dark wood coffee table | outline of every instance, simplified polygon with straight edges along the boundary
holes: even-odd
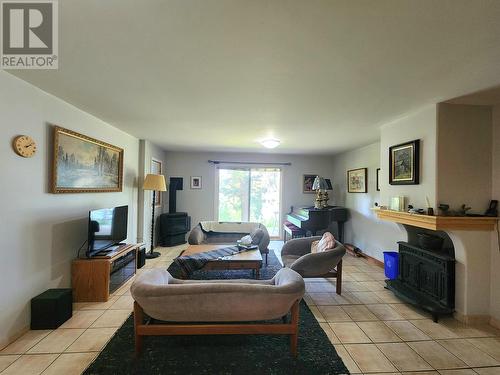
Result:
[[[208,261],[206,265],[201,269],[206,270],[227,270],[248,269],[252,269],[254,272],[255,278],[258,279],[260,274],[260,269],[262,266],[262,257],[259,249],[257,249],[244,251],[234,255],[225,257],[222,259],[215,259]],[[185,256],[227,247],[232,245],[226,244],[228,245],[191,245],[180,255]]]

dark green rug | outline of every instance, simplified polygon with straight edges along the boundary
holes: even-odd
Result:
[[[300,305],[300,318],[298,348],[299,352],[297,359],[290,356],[288,336],[274,335],[234,335],[145,337],[142,355],[138,360],[134,360],[134,340],[132,315],[123,325],[84,374],[156,374],[175,375],[202,374],[213,375],[246,374],[299,375],[350,374],[324,332],[303,300]],[[251,271],[198,271],[191,276],[195,279],[234,278],[251,278]],[[268,279],[281,267],[275,255],[270,252],[268,265],[263,267],[260,278]],[[172,274],[176,273],[175,269],[169,268]]]

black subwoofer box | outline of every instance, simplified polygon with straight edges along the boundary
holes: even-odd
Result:
[[[31,330],[44,329],[56,329],[66,321],[72,317],[72,289],[50,289],[31,299]]]
[[[138,269],[142,268],[145,264],[146,260],[146,250],[145,246],[141,246],[138,250],[137,256],[137,269]]]

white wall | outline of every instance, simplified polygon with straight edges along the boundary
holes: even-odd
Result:
[[[463,203],[473,208],[470,212],[479,213],[484,213],[491,198],[492,170],[492,128],[491,117],[492,111],[490,106],[447,104],[438,104],[438,177],[437,198],[439,203],[448,203],[452,209],[458,209]]]
[[[215,220],[215,190],[216,166],[208,163],[208,160],[240,161],[247,162],[291,162],[292,166],[283,166],[283,186],[282,209],[283,215],[290,211],[290,206],[313,206],[314,194],[303,194],[301,184],[302,174],[317,174],[327,178],[331,178],[332,170],[332,156],[324,156],[290,155],[268,154],[218,153],[172,152],[167,152],[167,177],[184,177],[184,190],[177,193],[177,212],[187,212],[192,218],[192,226],[196,225],[200,220]],[[190,176],[202,176],[202,190],[190,189]],[[330,204],[335,203],[330,200]]]
[[[496,326],[500,328],[500,246],[497,235],[494,231],[491,236],[491,260],[490,303],[490,314],[496,321]],[[492,199],[500,200],[500,105],[498,105],[493,107],[492,116],[493,132],[492,163]]]
[[[131,136],[5,72],[0,71],[0,126],[2,137],[0,145],[0,204],[1,208],[0,223],[0,237],[2,241],[2,261],[0,265],[0,346],[29,326],[30,317],[29,300],[49,287],[70,287],[70,263],[76,256],[78,249],[86,239],[88,210],[121,205],[129,205],[128,241],[135,241],[137,230],[137,208],[138,140]],[[115,145],[124,149],[124,184],[122,193],[64,194],[48,194],[51,153],[51,139],[50,124],[56,124]],[[13,138],[21,133],[32,136],[38,144],[38,152],[33,158],[27,159],[17,156],[12,150],[11,143]]]
[[[140,181],[139,185],[138,200],[138,234],[137,232],[138,242],[144,242],[149,250],[151,243],[151,225],[152,203],[152,191],[146,191],[142,190],[142,184],[146,175],[151,173],[151,169],[152,159],[159,160],[162,164],[162,174],[166,177],[166,152],[161,148],[149,141],[145,140],[140,140],[139,163],[139,173],[138,180]],[[162,206],[155,206],[155,242],[158,234],[158,228],[156,218],[162,213],[169,209],[165,202],[168,200],[168,192],[163,192],[161,199]]]
[[[371,209],[376,201],[380,203],[380,192],[376,190],[376,169],[380,167],[380,143],[378,142],[367,146],[334,156],[333,168],[334,172],[334,201],[338,204],[348,208],[350,217],[345,226],[345,242],[354,244],[367,254],[379,260],[383,260],[383,251],[395,250],[397,241],[406,239],[406,232],[399,226],[393,223],[378,220],[375,214]],[[368,168],[368,193],[347,193],[347,169]]]
[[[437,127],[436,118],[437,114],[435,105],[431,105],[423,108],[416,112],[385,125],[381,127],[381,145],[380,150],[381,154],[380,158],[381,166],[381,204],[388,205],[391,197],[403,195],[408,198],[407,203],[413,204],[416,207],[423,208],[427,207],[425,198],[428,197],[431,205],[436,209],[436,170],[437,164],[436,147]],[[420,138],[420,183],[417,185],[389,185],[389,147]]]

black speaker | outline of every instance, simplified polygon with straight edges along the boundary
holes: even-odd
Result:
[[[72,317],[72,289],[50,289],[31,299],[31,330],[52,329],[56,329],[66,321]]]
[[[138,250],[137,263],[137,269],[138,269],[142,268],[145,264],[146,260],[146,248],[145,246],[141,246]]]

